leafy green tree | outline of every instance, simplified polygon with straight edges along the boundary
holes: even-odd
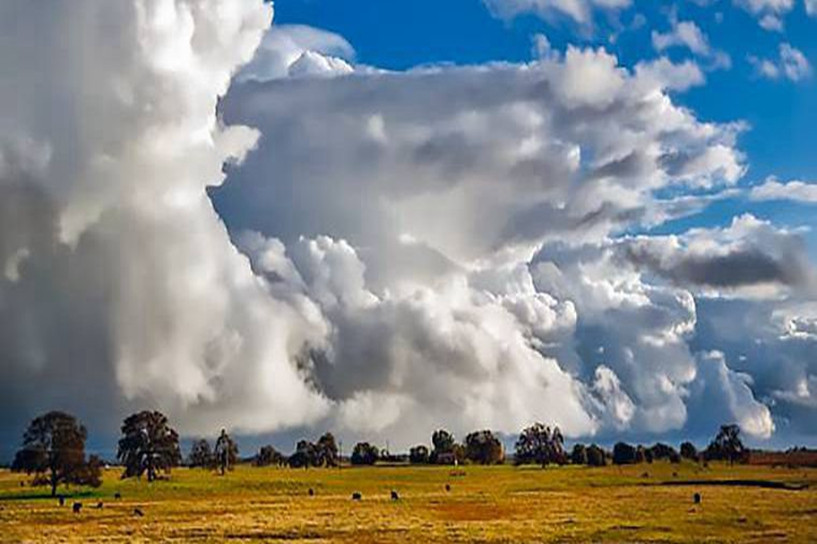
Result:
[[[613,463],[617,465],[634,464],[638,462],[637,455],[637,449],[633,446],[623,442],[619,442],[615,444],[613,451]]]
[[[680,449],[680,454],[683,458],[694,461],[698,461],[699,455],[697,450],[695,446],[690,442],[686,441],[681,444]]]
[[[430,455],[430,459],[432,463],[438,463],[442,457],[454,454],[454,448],[456,443],[453,435],[444,429],[436,430],[432,435],[432,441],[433,449]]]
[[[588,461],[587,448],[582,444],[575,444],[572,450],[570,458],[571,458],[571,463],[575,465],[587,465]]]
[[[226,472],[233,469],[238,460],[238,447],[234,440],[228,435],[225,429],[222,429],[221,433],[216,442],[213,454],[217,465],[220,471],[221,475],[225,475]]]
[[[177,466],[181,461],[181,456],[178,433],[170,427],[166,416],[157,411],[143,411],[132,415],[125,419],[121,428],[122,437],[119,441],[117,457],[119,461],[125,468],[122,478],[141,477],[146,473],[149,483],[156,479],[158,471],[170,472],[171,468]]]
[[[410,463],[415,464],[429,464],[430,456],[428,447],[424,445],[419,445],[414,447],[410,448],[409,457]]]
[[[305,440],[300,440],[296,445],[296,451],[290,456],[288,461],[291,468],[302,468],[306,469],[310,467],[318,466],[318,457],[316,445],[309,441]]]
[[[316,445],[317,466],[334,467],[338,465],[338,447],[335,439],[332,433],[328,432],[321,436]]]
[[[748,453],[740,437],[740,429],[738,425],[733,424],[721,426],[718,434],[709,445],[705,452],[705,457],[710,460],[727,460],[732,464],[737,461],[741,461]]]
[[[564,438],[558,426],[552,429],[540,423],[536,423],[522,431],[515,445],[515,464],[528,464],[533,463],[540,464],[543,468],[549,464],[566,464],[568,459],[567,455],[564,449]]]
[[[274,465],[283,466],[287,461],[286,457],[272,446],[269,445],[261,447],[254,460],[255,466],[261,467]]]
[[[465,439],[465,457],[472,462],[485,465],[502,463],[504,460],[504,452],[502,444],[498,438],[489,430],[483,430],[468,434]]]
[[[597,467],[606,466],[608,457],[607,453],[600,447],[595,444],[593,444],[587,448],[587,464],[590,466]]]
[[[211,469],[215,467],[215,459],[209,442],[205,439],[199,439],[192,443],[190,452],[188,458],[188,465],[193,468]]]
[[[56,496],[56,489],[60,484],[71,485],[85,485],[98,488],[101,484],[101,471],[102,463],[98,457],[92,455],[86,462],[85,445],[87,430],[72,416],[60,411],[52,411],[34,419],[24,433],[22,448],[16,453],[12,466],[13,471],[34,475],[32,486],[50,486],[52,496]]]
[[[374,465],[377,461],[380,455],[378,448],[366,442],[360,442],[355,445],[350,460],[353,465]]]

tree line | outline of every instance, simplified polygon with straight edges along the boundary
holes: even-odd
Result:
[[[740,437],[740,428],[736,425],[724,425],[706,449],[699,453],[691,442],[682,443],[679,450],[661,442],[649,447],[618,442],[610,452],[597,445],[575,444],[570,452],[566,450],[564,437],[558,426],[552,427],[537,423],[522,430],[515,443],[512,459],[515,465],[534,464],[543,466],[568,464],[596,466],[650,463],[661,460],[679,464],[683,458],[693,461],[725,460],[731,463],[745,461],[748,453]],[[167,416],[157,411],[141,411],[127,417],[122,423],[116,461],[123,467],[122,478],[146,478],[149,483],[168,474],[173,468],[184,464],[226,475],[240,461],[238,445],[226,431],[222,430],[212,447],[209,441],[202,438],[193,441],[186,462],[182,455],[177,431],[170,426]],[[33,419],[23,434],[22,447],[17,451],[11,469],[32,476],[31,486],[49,486],[53,497],[59,485],[98,487],[101,483],[101,472],[105,464],[98,456],[85,454],[86,428],[73,416],[63,412],[53,411]],[[407,455],[394,455],[367,442],[356,443],[349,458],[351,465],[370,466],[380,462],[407,462],[413,464],[456,465],[466,463],[489,465],[506,463],[505,447],[499,437],[489,430],[470,432],[460,444],[448,430],[440,429],[431,434],[431,448],[423,444],[411,447]],[[262,447],[249,461],[257,467],[274,466],[297,468],[337,467],[340,463],[339,445],[332,433],[326,432],[317,441],[299,440],[292,455],[286,456],[270,445]]]

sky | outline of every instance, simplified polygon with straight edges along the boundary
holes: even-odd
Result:
[[[230,429],[248,449],[270,441],[287,451],[295,440],[331,430],[347,444],[365,440],[398,449],[425,442],[441,426],[458,436],[487,427],[509,439],[534,421],[560,426],[569,440],[601,443],[692,439],[703,446],[722,423],[738,423],[748,443],[758,447],[817,446],[817,161],[814,157],[817,4],[810,0],[466,0],[395,2],[348,0],[136,0],[113,3],[79,0],[50,5],[13,0],[0,6],[0,317],[0,460],[12,455],[27,420],[51,408],[72,411],[89,427],[89,447],[111,457],[121,419],[137,409],[162,409],[187,440]]]

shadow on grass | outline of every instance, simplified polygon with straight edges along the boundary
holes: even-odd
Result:
[[[804,483],[800,484],[791,483],[767,480],[687,480],[685,481],[666,481],[659,484],[665,486],[715,486],[738,487],[755,487],[769,489],[776,489],[794,491],[800,491],[808,489],[809,485]]]
[[[31,492],[27,493],[22,493],[8,494],[4,495],[0,494],[0,503],[6,502],[25,501],[31,501],[50,500],[57,501],[61,495],[66,501],[76,499],[88,499],[102,496],[98,493],[93,491],[80,491],[82,492],[63,493],[59,493],[55,496],[51,496],[50,492],[36,493]]]

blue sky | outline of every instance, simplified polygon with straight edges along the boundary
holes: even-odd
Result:
[[[627,66],[658,57],[651,40],[651,31],[668,32],[672,9],[680,20],[694,21],[707,36],[713,48],[727,52],[733,61],[731,69],[708,71],[706,84],[675,95],[674,100],[693,109],[701,119],[722,122],[744,120],[749,126],[737,144],[747,155],[749,169],[741,185],[756,185],[770,176],[808,181],[817,179],[817,154],[813,135],[817,121],[817,78],[812,76],[796,82],[761,77],[747,58],[773,55],[780,43],[790,43],[810,59],[817,59],[817,18],[808,17],[799,1],[785,19],[785,31],[772,33],[760,27],[757,17],[726,2],[704,7],[693,2],[639,2],[615,15],[596,13],[592,30],[560,15],[550,22],[528,13],[507,21],[494,17],[481,0],[415,0],[408,2],[357,0],[279,0],[276,4],[276,24],[304,24],[336,32],[346,38],[355,49],[357,62],[397,71],[437,63],[478,64],[492,61],[529,62],[532,57],[532,37],[543,32],[555,48],[563,49],[569,44],[603,46]],[[727,223],[738,210],[787,225],[807,225],[817,229],[813,206],[789,202],[748,202],[727,198],[696,216],[662,226],[657,232],[676,232],[690,227]],[[678,61],[691,57],[690,52],[679,47],[668,51],[669,58]],[[647,19],[638,28],[626,30],[640,14]],[[811,254],[817,257],[817,238],[808,238]],[[716,13],[724,15],[722,21],[716,21]]]

